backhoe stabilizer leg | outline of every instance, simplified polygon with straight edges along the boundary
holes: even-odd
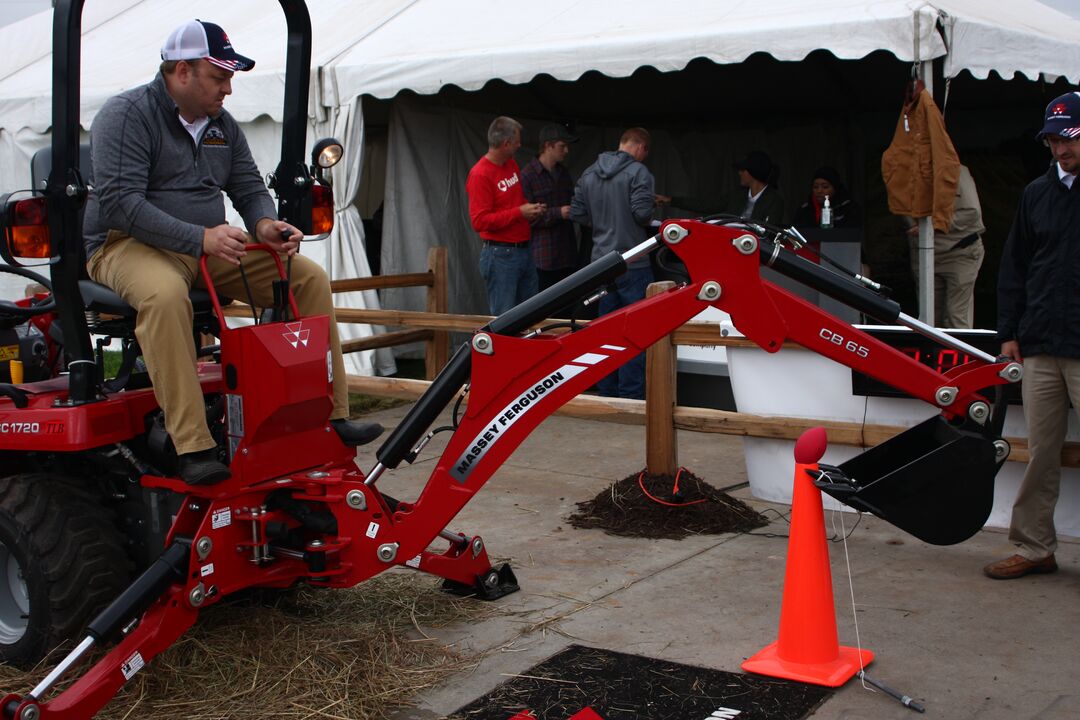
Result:
[[[497,568],[492,566],[481,537],[475,536],[464,542],[450,542],[450,546],[444,553],[438,554],[426,550],[401,564],[444,578],[443,590],[461,596],[474,596],[484,600],[494,600],[520,590],[515,574],[508,562]]]
[[[474,596],[484,600],[495,600],[519,590],[519,586],[516,576],[508,562],[497,569],[491,566],[486,572],[478,574],[470,584],[463,583],[450,579],[445,579],[442,586],[444,591],[461,596]]]
[[[45,718],[89,718],[109,701],[121,687],[153,657],[168,647],[193,624],[198,612],[187,601],[182,583],[185,579],[190,553],[190,543],[177,540],[116,599],[88,624],[86,637],[36,686],[24,696],[9,693],[0,702],[0,713],[5,720],[41,720]],[[130,627],[137,623],[118,645],[69,687],[48,703],[40,701],[58,681],[77,665],[94,646],[106,643],[123,629]]]

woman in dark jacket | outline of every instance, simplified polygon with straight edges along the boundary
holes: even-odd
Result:
[[[821,210],[824,204],[825,197],[829,197],[832,214],[832,226],[836,228],[856,228],[861,227],[863,220],[862,208],[851,198],[836,169],[828,166],[822,166],[814,172],[810,195],[807,201],[797,209],[793,223],[796,228],[821,227]]]

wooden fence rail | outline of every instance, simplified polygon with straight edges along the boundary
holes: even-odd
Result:
[[[420,329],[393,331],[342,343],[342,352],[347,353],[389,347],[422,341],[426,342],[425,361],[425,375],[430,381],[449,360],[449,331],[460,328],[431,323],[397,322],[399,318],[391,311],[337,308],[336,315],[338,322],[412,326]],[[338,293],[395,288],[426,287],[426,312],[414,314],[430,318],[445,317],[448,309],[448,253],[446,247],[439,246],[428,249],[428,272],[377,276],[365,278],[331,280],[331,292]],[[248,305],[235,301],[223,309],[227,316],[248,317],[251,311]],[[474,329],[488,320],[483,320],[467,328]]]
[[[672,414],[672,428],[681,430],[793,441],[808,429],[819,426],[826,427],[830,443],[863,448],[873,447],[907,429],[901,426],[870,424],[778,416],[766,416],[704,408],[676,406]],[[557,415],[632,425],[647,425],[646,401],[580,395],[556,411]],[[429,381],[366,376],[349,376],[349,392],[411,400],[417,399],[431,385]],[[1012,450],[1008,461],[1027,462],[1029,458],[1026,438],[1008,437]],[[1062,453],[1063,467],[1080,468],[1080,443],[1067,443]]]

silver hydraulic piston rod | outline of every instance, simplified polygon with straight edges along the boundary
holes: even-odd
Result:
[[[657,234],[637,245],[622,253],[623,260],[628,264],[634,260],[647,254],[657,248],[660,243],[660,236]]]
[[[997,358],[965,342],[954,337],[943,331],[901,312],[898,317],[897,322],[951,349],[960,351],[991,364],[998,362]]]

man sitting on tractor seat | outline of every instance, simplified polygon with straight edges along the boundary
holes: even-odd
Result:
[[[208,429],[196,364],[189,289],[203,283],[197,268],[203,254],[218,292],[243,297],[240,260],[256,305],[272,305],[272,282],[278,275],[272,256],[260,251],[245,257],[244,246],[252,239],[293,257],[303,234],[296,228],[276,219],[276,209],[237,122],[223,107],[234,72],[251,70],[255,62],[237,53],[221,27],[194,19],[173,30],[162,47],[160,72],[153,81],[110,98],[91,125],[92,193],[85,211],[84,227],[89,276],[111,288],[137,311],[136,333],[168,431],[179,456],[179,475],[189,484],[212,484],[230,477],[229,469],[218,460],[216,444]],[[330,423],[345,443],[356,446],[374,440],[383,429],[378,424],[350,422],[346,381],[328,277],[317,264],[298,255],[292,258],[291,284],[301,315],[329,315],[332,358],[333,409]],[[251,234],[227,224],[222,190],[227,193]]]

